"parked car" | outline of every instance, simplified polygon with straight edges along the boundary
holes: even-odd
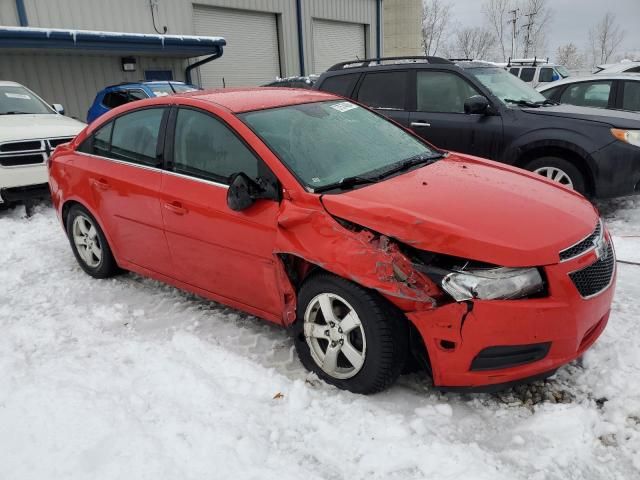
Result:
[[[59,145],[70,141],[85,125],[79,121],[63,116],[64,108],[58,104],[51,106],[29,89],[17,83],[8,81],[0,81],[0,205],[7,205],[14,202],[20,202],[49,197],[46,163],[53,150]]]
[[[269,83],[261,86],[268,87],[283,87],[292,88],[311,89],[319,76],[317,75],[310,75],[308,76],[298,76],[283,78],[279,78],[274,81]]]
[[[96,95],[93,103],[87,113],[87,123],[90,123],[100,116],[112,109],[117,107],[134,101],[152,97],[156,97],[188,92],[198,90],[198,87],[181,82],[171,81],[147,81],[143,82],[127,82],[115,85],[107,86]]]
[[[147,275],[292,329],[295,346],[303,364],[329,383],[358,393],[372,393],[390,386],[398,376],[410,353],[432,372],[435,385],[442,388],[500,388],[512,382],[548,377],[555,369],[583,354],[606,327],[614,291],[615,259],[610,237],[593,206],[579,194],[535,174],[475,157],[441,151],[382,116],[336,96],[319,92],[272,88],[221,91],[145,100],[119,107],[90,125],[69,145],[57,149],[50,163],[50,182],[54,206],[81,268],[96,279],[112,276],[121,268]]]
[[[604,64],[597,67],[594,74],[605,74],[628,73],[640,73],[640,61],[631,61],[627,62],[623,62],[612,64]]]
[[[533,58],[533,59],[510,60],[506,67],[509,72],[523,81],[530,84],[534,87],[559,80],[570,76],[570,72],[562,65],[554,64],[547,61]]]
[[[503,69],[476,62],[453,62],[435,57],[421,57],[415,61],[399,60],[357,60],[337,64],[321,75],[314,88],[349,97],[369,106],[409,128],[439,148],[480,156],[523,168],[544,175],[591,197],[603,198],[640,193],[640,119],[637,114],[556,104]]]
[[[634,74],[611,74],[601,73],[599,74],[577,78],[571,78],[552,83],[538,88],[539,92],[549,99],[561,103],[589,107],[640,112],[640,75]]]

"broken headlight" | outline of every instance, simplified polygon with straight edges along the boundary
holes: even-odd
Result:
[[[442,288],[457,301],[476,299],[488,300],[507,299],[516,299],[536,294],[544,289],[544,282],[538,268],[513,268],[499,267],[497,268],[457,271],[450,273],[443,277],[441,282]]]

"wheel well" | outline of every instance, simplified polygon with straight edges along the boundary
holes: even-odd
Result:
[[[595,194],[595,185],[592,172],[582,156],[576,152],[562,147],[548,146],[527,150],[518,160],[515,165],[523,169],[530,161],[547,156],[554,156],[568,161],[578,169],[584,177],[586,190],[589,195]]]
[[[70,208],[75,205],[79,205],[81,206],[83,205],[79,202],[73,200],[69,200],[63,204],[62,211],[62,218],[63,224],[66,231],[67,219]]]

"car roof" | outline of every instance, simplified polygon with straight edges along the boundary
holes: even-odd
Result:
[[[632,73],[615,73],[609,74],[604,72],[601,73],[578,77],[570,77],[557,81],[546,84],[538,88],[539,91],[545,91],[557,86],[588,81],[619,80],[625,80],[640,81],[640,75]]]
[[[267,109],[300,104],[340,99],[340,97],[328,93],[305,89],[270,87],[255,87],[253,88],[231,88],[197,91],[179,94],[171,98],[187,97],[219,105],[235,113]]]
[[[597,67],[602,69],[599,74],[623,72],[629,68],[636,67],[640,65],[640,61],[635,61],[631,62],[625,62],[614,64],[606,64]]]
[[[0,86],[22,86],[22,85],[16,82],[10,81],[0,81]]]

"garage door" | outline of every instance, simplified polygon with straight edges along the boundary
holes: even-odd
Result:
[[[276,14],[219,8],[194,6],[194,27],[197,35],[208,36],[221,36],[226,39],[227,45],[221,58],[200,67],[200,75],[202,86],[206,88],[229,86],[254,86],[270,82],[281,74],[278,44]]]
[[[333,65],[339,62],[358,58],[362,59],[366,57],[365,48],[365,32],[364,25],[358,24],[314,19],[313,24],[313,49],[314,67],[313,72],[318,74],[323,72]]]

